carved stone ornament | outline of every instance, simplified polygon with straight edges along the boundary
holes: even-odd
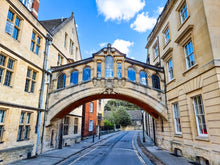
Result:
[[[119,94],[116,92],[111,88],[107,88],[100,94]]]

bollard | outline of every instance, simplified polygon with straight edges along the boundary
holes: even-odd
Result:
[[[100,131],[99,133],[99,140],[100,138]]]
[[[93,135],[93,144],[94,142],[94,133]]]

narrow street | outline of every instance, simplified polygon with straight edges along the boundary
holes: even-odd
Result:
[[[59,163],[61,165],[72,165],[70,164],[79,165],[84,165],[82,164],[91,165],[134,165],[151,164],[149,160],[145,157],[144,160],[140,155],[136,149],[134,142],[135,137],[137,137],[137,132],[135,131],[130,131],[128,132],[121,132],[121,133],[114,136],[91,147],[84,151],[65,160]]]

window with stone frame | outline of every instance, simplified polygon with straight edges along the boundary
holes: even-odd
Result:
[[[194,53],[192,40],[191,40],[186,44],[185,44],[184,48],[186,63],[187,69],[188,69],[195,65],[195,62]]]
[[[154,89],[159,89],[160,91],[160,78],[156,75],[152,75],[152,85]]]
[[[89,67],[87,67],[83,69],[83,82],[91,80],[91,68]]]
[[[38,33],[37,34],[34,30],[32,33],[31,43],[30,50],[36,54],[37,55],[39,55],[40,46],[41,38]]]
[[[21,111],[20,119],[19,121],[19,125],[18,132],[17,141],[27,140],[29,139],[31,127],[30,128],[31,113],[29,112]]]
[[[178,134],[182,134],[181,129],[181,127],[180,116],[178,103],[174,103],[173,106],[174,121],[175,129],[175,133]]]
[[[77,134],[78,132],[78,118],[74,118],[74,134]]]
[[[65,117],[64,119],[63,126],[63,135],[68,135],[69,131],[69,117]]]
[[[67,46],[67,37],[68,37],[67,33],[65,33],[64,44],[65,49]]]
[[[117,76],[119,79],[122,78],[122,69],[121,62],[118,62],[117,65]]]
[[[13,10],[9,9],[7,19],[5,30],[5,32],[12,36],[14,39],[18,40],[19,34],[20,36],[21,19]]]
[[[170,40],[170,34],[169,27],[167,27],[164,32],[164,40],[166,46]]]
[[[35,86],[36,82],[36,78],[37,72],[30,68],[28,68],[27,71],[26,79],[25,86],[24,92],[25,90],[25,92],[34,93]]]
[[[59,53],[58,55],[57,66],[61,66],[63,63],[63,55],[62,57]]]
[[[20,0],[31,12],[33,1],[32,0]]]
[[[185,22],[184,21],[188,18],[188,11],[186,1],[182,6],[179,11],[180,18],[180,22],[181,24]]]
[[[69,51],[70,55],[73,55],[73,50],[74,42],[70,39]]]
[[[97,78],[101,78],[101,62],[97,62]]]
[[[105,77],[108,78],[113,78],[114,76],[114,61],[112,56],[108,55],[107,57],[106,55],[105,62]]]
[[[140,84],[143,85],[147,86],[148,84],[148,76],[146,72],[145,71],[141,71],[140,74]]]
[[[195,114],[196,120],[197,129],[199,137],[200,136],[208,136],[208,134],[206,122],[204,108],[202,98],[202,96],[200,95],[193,97],[193,102]]]
[[[75,85],[79,83],[78,82],[79,72],[76,70],[75,70],[71,73],[70,82]]]
[[[0,55],[0,83],[4,84],[6,86],[11,86],[12,74],[13,76],[14,70],[13,72],[14,66],[15,60],[14,60],[8,56],[1,54]]]
[[[93,113],[94,107],[94,103],[92,102],[90,102],[90,113]]]
[[[167,62],[168,76],[168,80],[170,81],[174,79],[173,66],[173,60],[171,59]]]
[[[157,43],[153,48],[154,58],[157,58],[159,55],[159,47]]]
[[[57,89],[65,88],[66,80],[66,75],[65,74],[61,74],[58,76],[57,83]]]
[[[131,82],[136,82],[136,73],[134,69],[135,68],[129,67],[128,70],[128,80],[133,81]]]
[[[6,111],[2,109],[0,109],[0,143],[4,142],[3,141],[4,125],[5,115],[5,113]]]

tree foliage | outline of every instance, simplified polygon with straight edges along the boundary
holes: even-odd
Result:
[[[117,111],[113,112],[113,115],[115,120],[115,124],[120,124],[118,125],[126,126],[131,124],[131,118],[127,111],[126,111],[125,107],[119,107]]]
[[[121,100],[111,99],[113,100],[109,100],[105,106],[104,109],[106,111],[116,111],[118,108],[123,107],[127,110],[137,110],[141,109],[137,106],[129,102]]]

